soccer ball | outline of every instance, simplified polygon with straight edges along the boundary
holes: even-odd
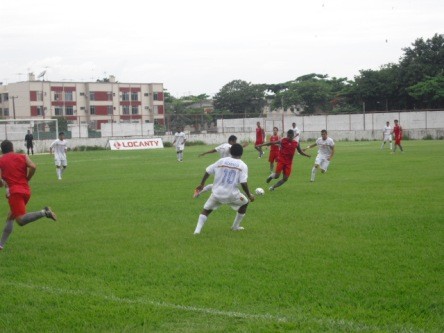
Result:
[[[260,188],[256,188],[256,189],[255,191],[256,195],[260,195],[260,196],[265,194],[265,193],[264,189]]]

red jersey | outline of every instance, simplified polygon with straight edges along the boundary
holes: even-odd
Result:
[[[395,137],[395,139],[401,138],[402,134],[402,127],[398,125],[395,125],[393,130]]]
[[[270,151],[273,151],[278,152],[280,148],[279,145],[280,144],[274,144],[270,145]],[[280,140],[280,139],[279,135],[272,135],[270,138],[270,142],[276,142]]]
[[[2,174],[2,178],[8,185],[10,194],[18,193],[30,195],[30,188],[28,183],[27,176],[28,169],[26,163],[26,155],[11,152],[4,155],[0,158],[0,169]]]
[[[295,140],[290,140],[287,138],[283,138],[281,141],[281,146],[279,156],[279,161],[281,161],[286,164],[292,164],[293,158],[293,157],[298,146],[298,142],[294,141]]]
[[[261,128],[256,128],[256,144],[260,144],[264,142],[264,130]]]

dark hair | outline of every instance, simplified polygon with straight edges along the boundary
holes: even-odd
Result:
[[[230,153],[232,156],[241,157],[243,153],[243,147],[239,144],[235,143],[237,144],[233,144],[230,149]]]
[[[13,152],[13,146],[12,142],[8,140],[3,140],[1,144],[1,150],[3,154],[4,154],[8,153]]]
[[[63,132],[59,132],[59,136],[62,135],[66,134]]]
[[[287,131],[287,135],[291,135],[290,134],[294,136],[294,131],[290,129],[290,130]]]
[[[276,127],[273,127],[273,130],[275,130],[276,128],[277,132],[279,130],[278,127],[274,126]]]
[[[228,139],[228,142],[233,141],[237,142],[235,141],[237,141],[237,137],[235,135],[231,135]]]
[[[327,130],[323,129],[322,131],[321,129],[321,135],[323,133],[327,134]]]

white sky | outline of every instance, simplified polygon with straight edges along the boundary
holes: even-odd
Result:
[[[0,82],[9,83],[26,80],[28,71],[38,74],[47,68],[46,80],[91,81],[113,74],[119,82],[159,82],[175,96],[206,93],[213,96],[228,82],[239,79],[254,83],[276,83],[285,82],[313,72],[352,79],[362,69],[378,69],[381,65],[399,61],[403,48],[408,47],[418,38],[430,38],[436,33],[444,33],[444,0],[277,0],[273,1],[257,0],[153,0],[100,1],[8,0],[2,2],[0,8]]]

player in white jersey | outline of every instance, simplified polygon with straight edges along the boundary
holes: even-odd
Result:
[[[389,141],[390,145],[390,150],[392,150],[392,137],[391,132],[392,134],[392,129],[388,120],[386,123],[386,125],[383,130],[383,142],[381,146],[381,148],[382,150],[384,146],[387,141]]]
[[[231,135],[228,139],[228,143],[224,143],[218,146],[213,149],[206,152],[200,154],[199,157],[204,156],[204,155],[218,152],[219,153],[221,158],[228,157],[230,157],[230,149],[233,144],[237,143],[237,138],[235,135]]]
[[[319,168],[324,174],[327,170],[331,160],[333,158],[335,151],[335,144],[332,138],[328,137],[328,134],[326,130],[321,130],[321,137],[317,139],[315,144],[309,145],[304,151],[313,147],[318,146],[318,154],[311,172],[311,182],[314,182],[317,169]]]
[[[182,128],[178,127],[177,130],[177,131],[174,135],[175,137],[173,143],[174,146],[175,144],[177,156],[178,161],[181,162],[183,161],[183,153],[185,145],[185,143],[187,139],[185,133],[184,133]]]
[[[291,129],[293,130],[294,134],[294,141],[298,142],[299,144],[300,138],[300,130],[297,128],[296,123],[292,123],[292,127]]]
[[[249,201],[254,201],[254,196],[250,193],[247,182],[248,176],[248,167],[241,159],[244,150],[240,144],[233,144],[230,150],[232,156],[219,159],[216,163],[208,166],[200,184],[196,189],[201,190],[204,186],[206,181],[210,175],[214,175],[214,182],[211,195],[204,205],[204,207],[198,219],[197,225],[193,234],[199,234],[212,211],[224,204],[230,205],[237,213],[231,229],[236,231],[245,229],[239,226],[245,215]],[[240,184],[246,195],[242,194],[237,186]]]
[[[64,132],[60,132],[59,134],[59,138],[53,142],[50,146],[50,154],[54,154],[55,163],[56,167],[56,171],[58,179],[60,180],[62,179],[62,175],[66,169],[67,165],[67,159],[66,155],[67,147],[67,142],[65,139]]]

